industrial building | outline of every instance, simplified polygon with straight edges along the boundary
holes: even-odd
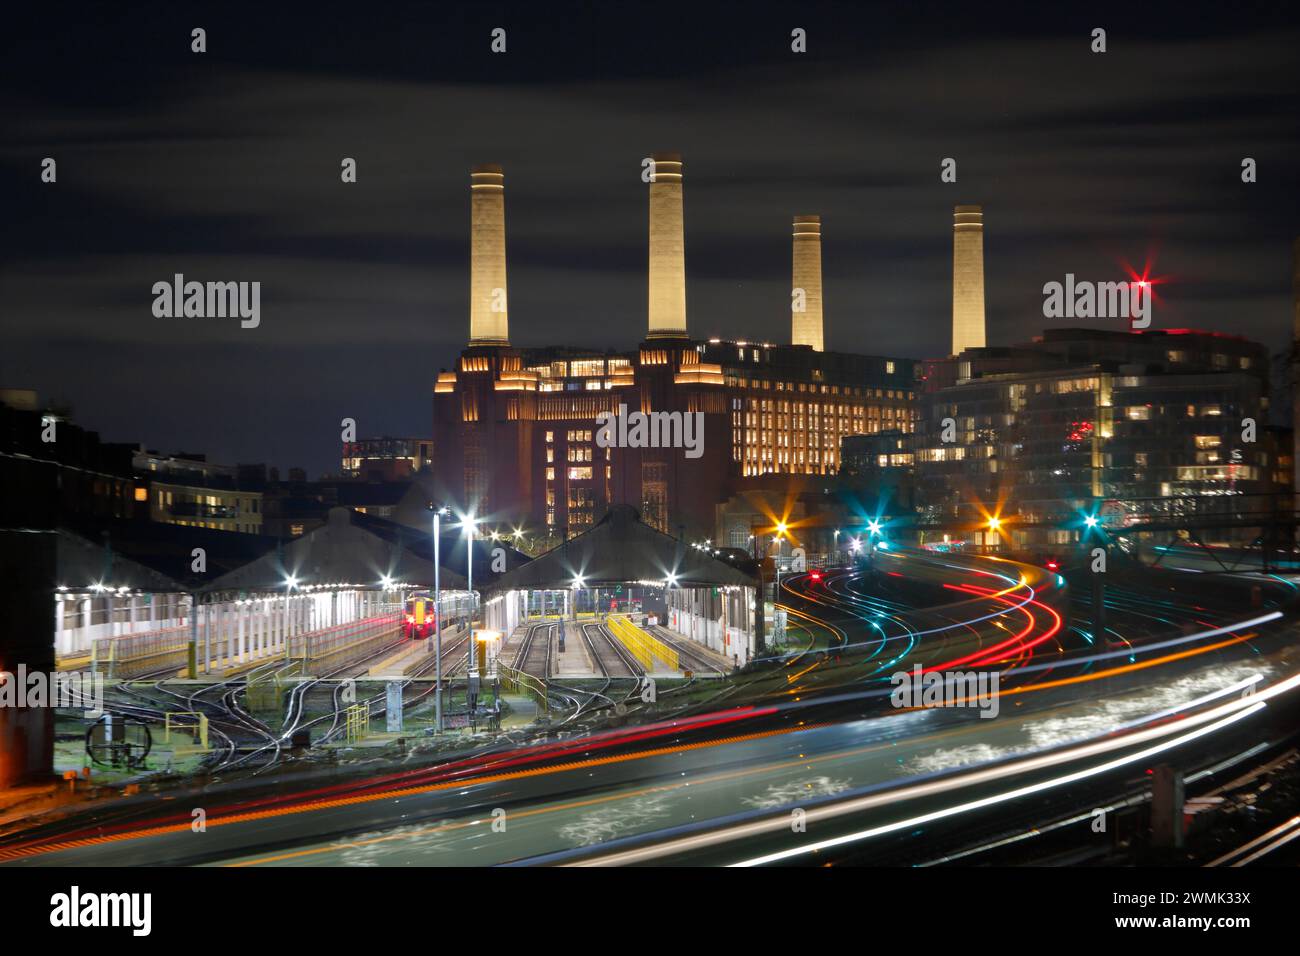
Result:
[[[503,171],[497,166],[477,166],[471,175],[471,289],[469,345],[452,369],[441,372],[434,387],[433,431],[439,493],[461,507],[505,525],[541,527],[558,541],[591,527],[611,504],[632,504],[652,527],[686,536],[712,535],[716,505],[743,489],[745,480],[770,475],[834,475],[839,471],[841,441],[847,435],[912,429],[916,396],[913,361],[824,351],[820,216],[793,217],[791,344],[692,337],[687,324],[683,218],[684,164],[679,154],[655,153],[650,177],[647,327],[645,340],[630,350],[604,352],[572,346],[520,348],[509,344]],[[602,447],[597,439],[597,415],[618,412],[620,405],[641,412],[702,414],[703,440],[698,458],[671,447]]]

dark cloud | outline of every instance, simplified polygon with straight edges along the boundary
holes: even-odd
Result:
[[[428,433],[430,382],[467,336],[468,166],[490,160],[506,166],[512,340],[627,348],[644,331],[646,198],[639,161],[654,149],[678,149],[685,155],[689,318],[695,333],[786,340],[790,216],[822,214],[829,348],[922,357],[947,348],[951,205],[984,203],[990,341],[1018,342],[1041,330],[1041,285],[1066,274],[1118,279],[1124,261],[1168,277],[1156,323],[1236,331],[1281,348],[1289,337],[1290,242],[1297,230],[1296,27],[1284,5],[1144,8],[1139,30],[1132,11],[971,10],[975,5],[836,5],[665,12],[663,5],[387,6],[220,6],[26,11],[14,19],[4,60],[6,136],[0,155],[7,219],[0,284],[5,344],[0,379],[73,400],[80,419],[112,439],[207,451],[222,459],[335,468],[339,417],[356,417],[364,433]],[[150,287],[180,271],[190,278],[258,280],[263,283],[263,326],[242,331],[235,321],[153,318]],[[58,157],[58,186],[36,181],[41,156]],[[1110,53],[1090,54],[1088,32],[1109,24]],[[487,32],[507,26],[509,54],[487,54]],[[809,30],[809,55],[788,53],[789,28]],[[188,53],[189,29],[207,27],[210,53]],[[341,157],[358,158],[360,183],[339,184]],[[957,158],[959,183],[939,183],[939,160]],[[1242,157],[1259,160],[1259,183],[1240,183]]]

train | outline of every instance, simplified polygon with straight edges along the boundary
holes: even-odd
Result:
[[[428,596],[412,596],[407,599],[404,617],[404,636],[408,639],[421,639],[429,637],[434,632],[436,613],[434,603]]]
[[[436,606],[432,595],[426,592],[409,595],[405,603],[403,626],[406,639],[424,639],[433,635],[436,627]],[[461,593],[452,593],[444,592],[442,597],[443,623],[443,631],[463,629],[468,617],[469,602],[468,596]]]

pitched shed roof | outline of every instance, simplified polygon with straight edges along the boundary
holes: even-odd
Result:
[[[432,586],[434,579],[433,563],[421,555],[415,546],[418,538],[379,532],[384,525],[341,507],[331,509],[325,525],[287,543],[251,562],[217,578],[202,590],[209,591],[242,590],[284,590],[286,578],[292,576],[300,587],[311,585],[349,584],[361,587],[378,587],[385,578],[407,585]],[[443,567],[440,584],[445,588],[465,588],[465,578]]]
[[[590,587],[643,581],[693,587],[733,585],[755,586],[757,581],[752,560],[721,561],[645,524],[635,509],[626,505],[615,505],[593,527],[517,569],[504,574],[489,585],[490,590],[568,588],[581,578],[581,586]]]

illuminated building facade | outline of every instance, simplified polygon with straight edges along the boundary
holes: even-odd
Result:
[[[440,481],[463,477],[463,486],[446,485],[447,495],[479,512],[573,534],[593,524],[611,503],[634,504],[648,523],[663,530],[711,534],[714,506],[747,479],[770,475],[833,475],[839,472],[841,440],[848,435],[912,429],[915,394],[910,361],[830,353],[764,343],[648,339],[636,352],[605,354],[568,349],[467,349],[454,372],[442,372],[435,388],[435,436]],[[674,448],[600,448],[596,439],[598,413],[617,412],[620,403],[635,411],[703,412],[704,430],[700,458],[689,458]]]
[[[922,521],[967,520],[973,528],[995,516],[1003,526],[998,532],[976,531],[974,544],[1027,548],[1060,546],[1077,539],[1078,516],[1109,500],[1134,513],[1170,507],[1152,500],[1274,493],[1279,470],[1277,437],[1267,426],[1269,360],[1265,347],[1235,336],[1186,330],[1136,332],[1054,329],[1024,347],[972,349],[952,358],[928,364],[922,382],[924,421],[914,438],[916,476]]]
[[[512,525],[540,526],[562,539],[593,525],[611,504],[633,504],[651,526],[673,533],[711,534],[716,503],[726,500],[747,479],[770,475],[835,475],[839,470],[841,441],[846,435],[912,429],[916,396],[913,361],[821,351],[809,344],[786,345],[689,337],[686,327],[682,214],[683,163],[677,154],[656,154],[649,189],[649,295],[646,339],[633,351],[602,352],[572,347],[516,348],[500,342],[489,345],[473,317],[471,341],[452,370],[441,371],[433,390],[437,494],[507,530]],[[696,457],[679,447],[599,447],[597,415],[617,412],[622,405],[632,412],[701,413],[704,435]],[[477,270],[501,265],[490,281],[504,286],[504,241],[496,257],[472,257],[471,289],[487,288]],[[796,252],[795,269],[816,292],[816,345],[821,346],[820,273]],[[475,205],[472,247],[479,248],[482,222],[504,222],[504,216],[483,217]],[[792,319],[792,337],[802,328]],[[491,334],[505,336],[504,323]]]
[[[263,508],[263,490],[247,486],[241,479],[238,467],[213,464],[201,456],[162,456],[145,450],[137,454],[133,461],[139,480],[136,492],[137,500],[148,502],[150,519],[155,522],[251,534],[262,534]]]
[[[425,438],[403,438],[380,437],[363,439],[344,443],[341,464],[343,477],[375,481],[396,481],[407,479],[429,467],[432,459],[432,440]]]

